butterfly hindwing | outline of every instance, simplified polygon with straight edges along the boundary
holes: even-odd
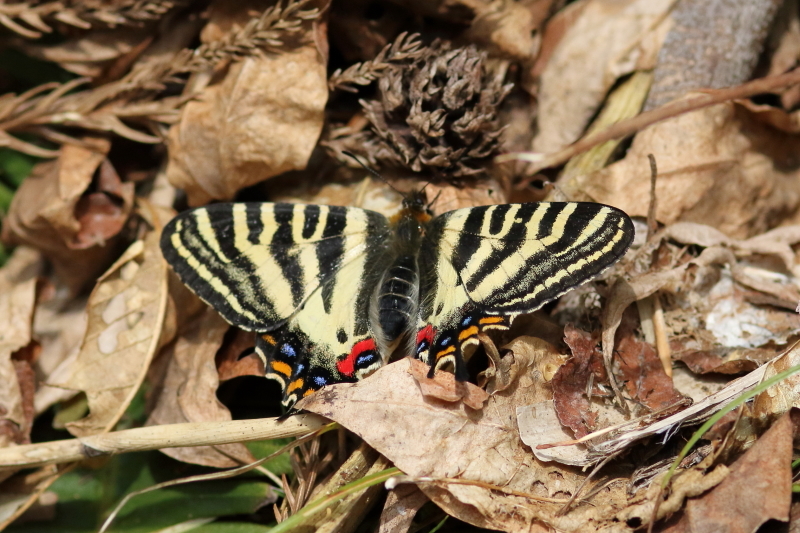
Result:
[[[434,219],[428,229],[421,254],[423,281],[418,340],[424,339],[425,348],[417,347],[418,355],[435,367],[454,363],[457,376],[464,374],[462,349],[477,342],[477,334],[487,329],[507,327],[515,315],[532,312],[569,290],[593,278],[618,260],[631,244],[634,233],[631,221],[625,214],[614,208],[594,203],[530,203],[497,205],[455,210]]]

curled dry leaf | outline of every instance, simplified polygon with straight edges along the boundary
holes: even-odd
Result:
[[[788,521],[792,497],[792,444],[795,427],[788,411],[740,458],[731,466],[729,475],[709,492],[698,498],[689,499],[677,524],[664,529],[664,533],[675,533],[724,530],[733,533],[752,533],[769,519]]]
[[[68,425],[70,432],[79,437],[111,430],[138,390],[159,343],[165,316],[168,295],[167,268],[159,247],[160,232],[151,231],[144,240],[135,241],[99,280],[89,299],[88,308],[88,324],[80,352],[69,376],[50,384],[60,387],[84,392],[87,396],[91,413],[88,417]]]
[[[538,133],[533,142],[533,150],[539,152],[553,152],[577,140],[584,131],[589,121],[596,113],[610,89],[620,77],[633,71],[642,52],[640,48],[649,33],[659,35],[668,22],[666,14],[673,4],[672,0],[626,0],[622,2],[610,2],[606,0],[594,0],[587,3],[553,51],[541,75],[539,98]],[[573,68],[577,62],[582,68]]]
[[[327,94],[326,59],[315,44],[313,33],[310,29],[304,37],[302,45],[279,52],[249,57],[229,66],[222,80],[203,89],[197,97],[185,106],[180,123],[170,128],[169,139],[170,148],[167,175],[172,184],[187,191],[190,205],[200,205],[214,199],[230,199],[243,188],[286,171],[304,169],[322,130]],[[215,20],[209,24],[224,27],[232,22]],[[221,17],[231,16],[222,10],[214,13]],[[237,13],[247,13],[246,9],[239,9]]]
[[[565,447],[576,448],[570,457],[577,461],[568,464],[592,464],[621,451],[644,439],[658,435],[673,435],[680,426],[696,424],[705,420],[740,395],[756,386],[765,379],[794,366],[800,364],[800,347],[797,343],[767,364],[731,382],[716,392],[704,398],[695,399],[692,405],[681,411],[661,419],[646,423],[639,421],[635,424],[622,424],[609,433],[605,432],[595,440],[592,453],[585,453],[580,461],[581,448],[574,444]],[[796,374],[772,386],[755,397],[753,408],[754,416],[766,424],[796,405],[797,399],[798,378]]]
[[[165,355],[169,360],[164,381],[160,388],[154,409],[147,421],[147,425],[155,425],[186,422],[223,421],[232,419],[230,412],[219,401],[215,395],[219,382],[215,361],[215,356],[229,327],[213,308],[206,308],[202,315],[191,321],[172,344],[167,346]],[[181,461],[217,468],[235,467],[255,460],[243,444],[235,443],[213,447],[208,446],[164,449],[163,453]]]
[[[33,420],[33,392],[34,382],[30,362],[14,356],[31,343],[37,279],[43,267],[43,263],[39,253],[29,248],[22,247],[17,249],[15,253],[0,272],[0,322],[3,326],[0,335],[0,446],[28,443]]]
[[[458,382],[452,373],[441,371],[436,373],[432,379],[427,376],[430,366],[416,359],[411,359],[408,371],[418,383],[420,390],[424,397],[439,400],[450,403],[460,401],[472,409],[480,410],[489,396],[484,390],[468,382]]]
[[[554,408],[560,422],[573,431],[575,437],[580,438],[598,428],[598,412],[592,409],[592,403],[586,394],[590,381],[595,384],[591,390],[592,394],[604,394],[596,385],[607,381],[607,375],[603,365],[602,352],[598,349],[599,335],[593,335],[569,325],[564,329],[564,339],[573,354],[564,364],[559,367],[551,381]],[[526,444],[533,445],[524,439]]]
[[[29,245],[38,249],[51,261],[57,277],[75,293],[83,288],[107,268],[119,252],[120,234],[133,208],[133,184],[123,183],[106,158],[110,145],[107,140],[86,138],[86,146],[64,145],[56,162],[39,163],[31,174],[22,184],[16,193],[3,224],[2,239],[8,243]]]
[[[666,374],[662,363],[657,353],[652,345],[637,340],[635,336],[635,330],[638,325],[638,313],[633,307],[629,307],[623,317],[621,325],[617,332],[615,355],[615,367],[619,368],[618,374],[625,387],[629,397],[651,411],[660,411],[683,401],[684,397],[675,389],[671,377]]]
[[[639,132],[624,159],[594,173],[576,177],[564,185],[565,191],[579,199],[587,198],[619,207],[632,216],[647,216],[650,192],[650,181],[642,178],[649,173],[648,154],[655,154],[659,173],[656,185],[657,219],[668,226],[678,221],[696,222],[714,227],[730,237],[741,239],[761,233],[781,222],[789,223],[800,204],[800,187],[793,157],[800,148],[800,139],[765,125],[753,117],[751,113],[732,103],[725,103],[668,119]]]
[[[247,332],[235,327],[231,327],[223,342],[221,347],[216,357],[217,370],[220,382],[247,375],[261,377],[265,375],[264,361],[253,351],[254,343],[254,336],[252,332]],[[244,355],[247,351],[251,352]]]
[[[491,396],[480,412],[458,403],[449,403],[423,397],[415,380],[408,372],[411,362],[408,358],[383,367],[370,377],[356,384],[340,384],[328,387],[304,400],[296,406],[333,419],[357,434],[412,478],[424,477],[434,479],[419,485],[423,492],[449,514],[474,525],[507,531],[527,531],[543,523],[564,531],[585,531],[586,521],[601,522],[610,516],[610,503],[624,504],[625,498],[622,486],[612,486],[592,500],[599,506],[583,506],[564,517],[556,515],[564,500],[553,502],[549,498],[567,497],[577,489],[584,477],[578,472],[558,465],[541,463],[520,440],[516,420],[515,407],[535,404],[553,398],[550,388],[543,378],[553,364],[561,361],[561,355],[550,345],[538,339],[523,336],[513,347],[516,380],[506,389]],[[457,482],[447,482],[445,478],[456,478]]]

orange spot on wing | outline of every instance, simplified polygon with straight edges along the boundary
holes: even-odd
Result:
[[[450,346],[447,348],[437,353],[435,358],[437,360],[441,358],[454,352],[455,352],[455,346]]]
[[[471,326],[463,330],[459,333],[458,340],[462,341],[472,336],[477,335],[478,331],[478,326]]]
[[[484,317],[479,320],[480,325],[489,324],[494,324],[501,323],[505,321],[505,317],[499,316],[491,316],[487,317]]]
[[[276,345],[276,341],[274,337],[268,334],[264,334],[263,336],[262,334],[262,339],[266,342],[271,345]]]
[[[274,371],[287,377],[291,375],[292,371],[291,366],[286,363],[279,361],[272,361],[271,366]]]
[[[288,387],[287,388],[286,393],[289,394],[298,389],[302,388],[304,384],[304,380],[301,378],[290,383]]]

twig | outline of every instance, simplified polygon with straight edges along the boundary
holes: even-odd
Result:
[[[561,150],[547,154],[531,152],[519,152],[506,154],[496,157],[495,161],[499,163],[515,160],[525,161],[531,163],[526,172],[531,175],[544,169],[562,164],[576,155],[604,142],[628,136],[656,123],[672,117],[728,101],[745,98],[779,89],[788,86],[800,83],[800,67],[787,73],[758,79],[738,86],[721,89],[707,89],[700,95],[670,102],[658,108],[644,112],[632,118],[618,122],[598,133],[589,135]]]
[[[272,439],[302,435],[321,427],[329,422],[324,418],[311,414],[291,416],[283,421],[273,418],[233,421],[171,424],[131,429],[79,438],[4,448],[0,448],[0,471],[11,470],[78,461],[102,455],[113,455],[130,452],[189,446],[207,446]]]

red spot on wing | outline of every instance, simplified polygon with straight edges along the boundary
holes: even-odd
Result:
[[[416,345],[419,346],[422,342],[427,341],[428,345],[431,345],[433,340],[434,334],[433,326],[429,324],[422,328],[418,331],[416,341]]]
[[[376,350],[376,345],[374,339],[368,338],[356,343],[352,348],[350,354],[336,363],[338,371],[345,376],[352,377],[355,372],[355,365],[358,358],[361,355],[365,352]]]

